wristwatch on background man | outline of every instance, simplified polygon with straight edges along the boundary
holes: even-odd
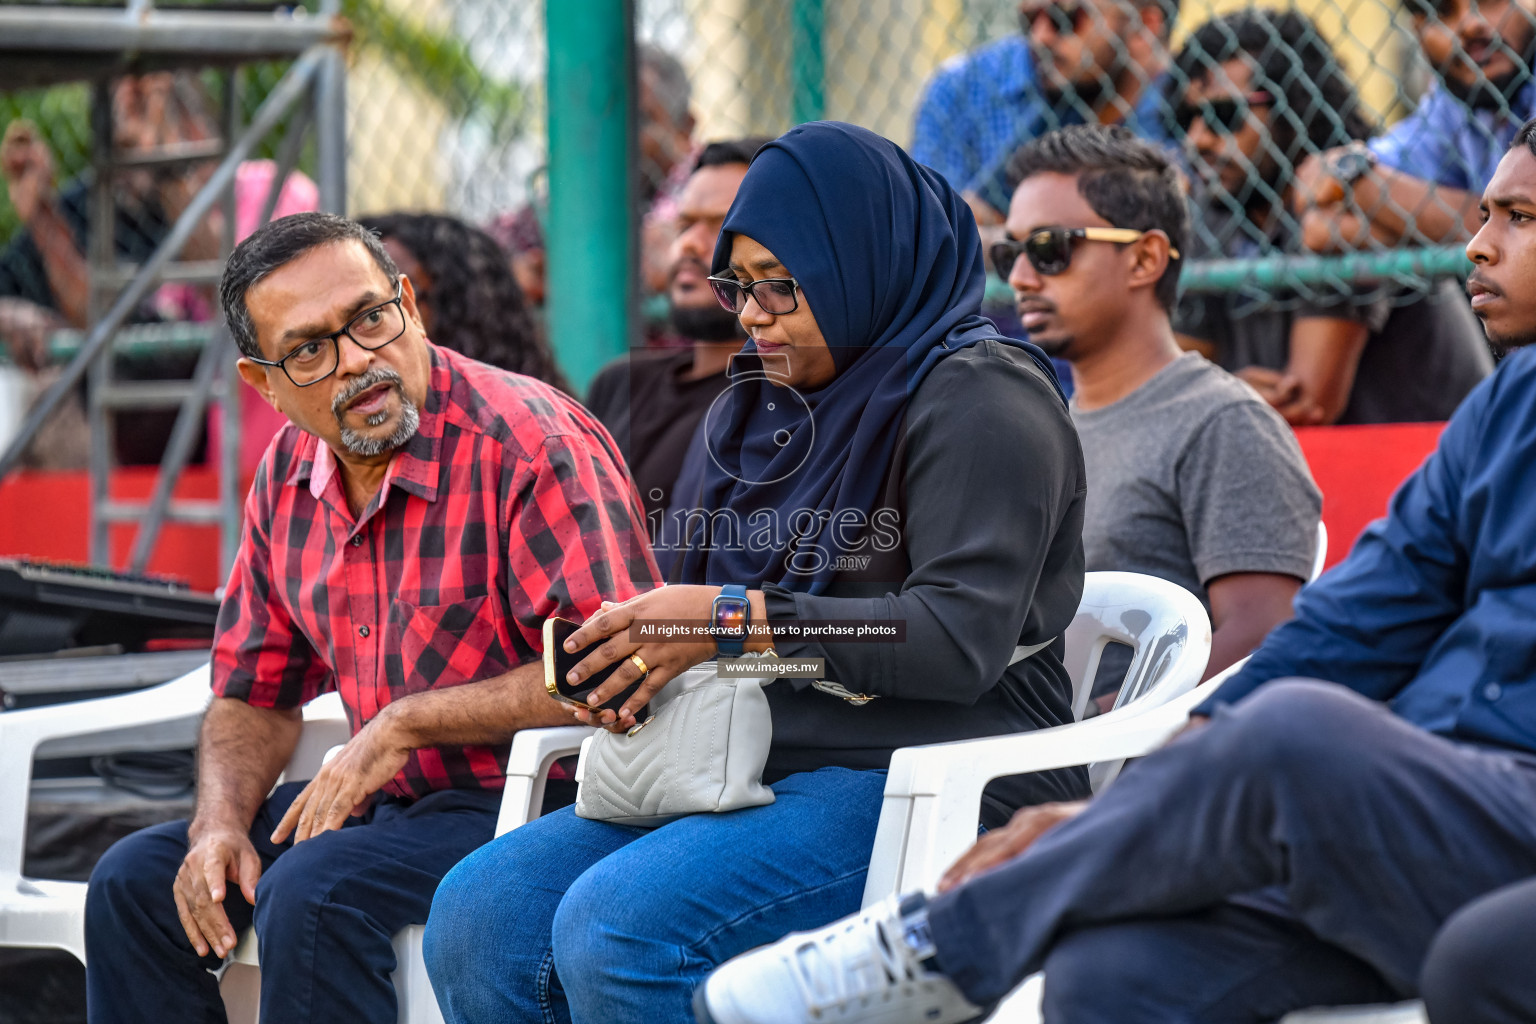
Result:
[[[746,641],[748,637],[751,608],[746,586],[732,584],[723,586],[719,595],[714,599],[712,607],[712,624],[719,652],[723,656],[739,657],[744,654]]]
[[[1326,166],[1329,175],[1347,191],[1353,187],[1360,179],[1373,170],[1376,164],[1376,156],[1363,142],[1355,141],[1329,157]]]

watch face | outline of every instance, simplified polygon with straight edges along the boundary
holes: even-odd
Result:
[[[727,634],[738,636],[745,634],[749,605],[747,601],[737,598],[718,598],[714,605],[714,627]]]

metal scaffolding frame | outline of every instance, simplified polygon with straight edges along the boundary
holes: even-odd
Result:
[[[277,169],[259,223],[268,222],[311,128],[315,140],[321,209],[346,212],[345,66],[346,24],[337,14],[338,0],[321,0],[319,12],[156,9],[152,0],[130,0],[121,7],[0,5],[0,88],[13,89],[85,80],[93,83],[92,123],[94,180],[90,204],[90,322],[83,341],[59,378],[37,402],[0,458],[0,479],[14,468],[43,423],[86,375],[90,375],[88,416],[91,427],[91,562],[108,565],[110,523],[128,521],[140,523],[128,568],[142,572],[166,521],[216,524],[221,532],[221,573],[231,566],[242,526],[239,481],[239,379],[233,368],[235,347],[222,323],[216,326],[190,381],[121,382],[112,380],[112,345],[127,317],[161,280],[216,283],[234,243],[234,184],[237,170],[263,138],[296,110],[277,152]],[[124,160],[113,149],[111,81],[122,74],[194,68],[222,68],[225,78],[222,145],[184,145]],[[113,175],[125,167],[161,166],[216,159],[220,162],[146,262],[136,266],[120,266],[115,258]],[[150,502],[140,505],[113,500],[109,492],[111,410],[180,407]],[[218,500],[200,502],[171,500],[211,403],[222,409]],[[292,59],[289,69],[245,126],[239,123],[235,73],[240,64]],[[223,205],[225,229],[218,261],[178,262],[174,259],[215,204]]]

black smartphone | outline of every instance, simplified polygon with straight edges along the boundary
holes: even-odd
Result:
[[[642,684],[639,680],[595,709],[587,704],[587,697],[625,661],[621,660],[576,685],[569,683],[566,677],[570,670],[598,648],[606,638],[601,639],[574,654],[564,651],[564,642],[579,628],[578,624],[558,617],[551,617],[545,621],[543,628],[545,683],[549,695],[564,703],[590,710],[612,710],[617,713]],[[649,716],[648,705],[637,710],[635,716],[641,722]]]

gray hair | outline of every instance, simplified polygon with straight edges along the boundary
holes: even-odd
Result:
[[[691,88],[686,71],[676,57],[653,44],[641,43],[637,45],[637,60],[642,73],[649,72],[652,77],[652,88],[658,101],[675,125],[681,126],[690,115]]]
[[[379,268],[394,282],[401,273],[375,234],[355,221],[331,213],[306,212],[280,218],[257,230],[237,246],[229,258],[219,286],[220,300],[229,330],[242,354],[257,359],[265,358],[259,346],[255,327],[246,302],[247,292],[271,273],[318,246],[353,240],[363,245]]]

